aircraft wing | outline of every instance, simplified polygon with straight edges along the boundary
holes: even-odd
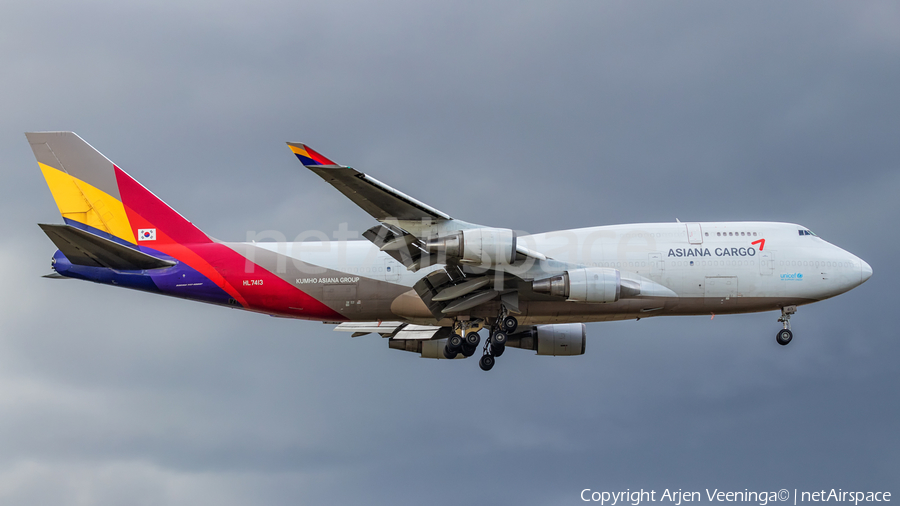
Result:
[[[452,220],[450,216],[395,189],[371,177],[352,168],[336,164],[302,143],[286,143],[303,165],[314,172],[379,221],[390,219],[403,220]]]
[[[352,168],[339,165],[304,144],[288,142],[288,146],[304,166],[313,171],[381,223],[361,234],[412,272],[436,264],[446,264],[446,268],[437,270],[415,284],[414,290],[438,321],[449,314],[461,313],[499,297],[506,308],[518,312],[517,284],[523,271],[519,268],[514,275],[506,269],[471,270],[458,259],[444,257],[429,250],[428,241],[447,234],[455,234],[467,229],[489,229],[480,225],[460,221],[373,178]],[[513,240],[515,251],[514,263],[520,266],[528,261],[532,264],[549,261],[545,255],[529,249]],[[357,329],[348,324],[334,329],[340,331],[351,331],[356,335],[374,332],[386,335],[382,330],[365,328]],[[436,331],[425,329],[415,335],[434,335]],[[412,332],[412,327],[405,327],[395,332]],[[416,336],[403,339],[421,339]]]

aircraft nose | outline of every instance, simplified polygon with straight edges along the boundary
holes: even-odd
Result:
[[[861,277],[860,284],[866,281],[872,276],[873,272],[871,267],[866,261],[860,260]]]

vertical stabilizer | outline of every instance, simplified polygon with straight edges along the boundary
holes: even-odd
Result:
[[[151,247],[157,244],[208,243],[210,238],[73,132],[38,132],[25,133],[62,216],[67,224],[98,235],[121,242]]]

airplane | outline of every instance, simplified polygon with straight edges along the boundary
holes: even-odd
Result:
[[[793,338],[790,321],[799,306],[827,299],[859,286],[872,276],[872,268],[860,258],[823,240],[802,225],[770,222],[683,222],[612,225],[530,234],[460,221],[362,172],[335,163],[303,143],[288,142],[288,147],[302,164],[372,216],[379,223],[363,233],[364,240],[249,242],[222,242],[207,235],[73,132],[25,133],[65,223],[39,225],[57,248],[47,277],[80,279],[288,318],[323,321],[354,337],[374,333],[386,338],[390,349],[406,350],[432,359],[461,359],[475,355],[481,346],[480,368],[488,372],[507,348],[529,349],[546,356],[572,356],[586,353],[586,323],[677,315],[711,315],[780,311],[776,342],[786,346]],[[482,345],[480,330],[488,331]]]

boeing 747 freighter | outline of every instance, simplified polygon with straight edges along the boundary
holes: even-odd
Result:
[[[467,358],[481,350],[480,367],[488,371],[507,347],[534,350],[540,355],[580,355],[586,351],[585,323],[676,315],[716,315],[768,311],[779,311],[777,342],[786,346],[793,338],[789,320],[799,306],[834,297],[864,283],[873,273],[868,263],[817,236],[805,226],[787,223],[757,222],[679,222],[601,226],[528,235],[458,220],[359,171],[333,162],[302,143],[287,143],[300,162],[376,219],[378,224],[363,233],[364,241],[224,242],[208,236],[73,132],[39,132],[26,135],[65,223],[39,225],[59,249],[52,257],[52,277],[79,279],[226,306],[282,317],[328,322],[355,336],[373,333],[386,337],[390,348],[415,352],[426,358]]]

